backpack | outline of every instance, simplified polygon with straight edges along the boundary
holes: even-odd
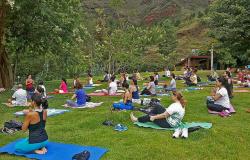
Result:
[[[86,96],[86,102],[90,102],[91,101],[91,97],[87,95]]]
[[[4,126],[5,128],[12,129],[21,130],[22,128],[23,123],[22,122],[14,121],[16,120],[11,120],[6,122],[5,121]]]

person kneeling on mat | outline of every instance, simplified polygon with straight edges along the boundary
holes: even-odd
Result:
[[[225,86],[227,84],[227,80],[223,77],[220,77],[218,80],[217,78],[216,85],[218,87],[213,90],[212,91],[212,96],[207,98],[207,108],[212,111],[220,112],[225,111],[230,109],[230,102],[228,92]]]
[[[81,83],[79,81],[76,85],[76,90],[74,94],[71,99],[72,99],[73,100],[68,100],[66,102],[65,106],[68,107],[78,107],[85,106],[86,102],[86,96],[85,91],[84,91]],[[72,101],[76,98],[76,102]]]
[[[47,111],[42,109],[41,108],[42,100],[42,96],[40,95],[34,95],[32,98],[32,103],[31,101],[32,107],[30,108],[30,112],[29,112],[25,115],[25,119],[22,128],[23,132],[29,130],[29,138],[24,139],[16,143],[15,147],[15,151],[21,153],[25,153],[34,152],[37,154],[45,154],[48,150],[45,148],[48,143],[48,136],[46,132],[45,127],[47,115]]]
[[[175,128],[179,126],[180,126],[182,120],[185,114],[185,101],[181,93],[177,92],[173,92],[172,99],[173,103],[166,109],[160,105],[154,105],[154,106],[149,114],[138,118],[133,115],[133,113],[131,113],[130,117],[133,122],[139,122],[144,123],[152,121],[154,123],[159,126],[163,128]]]
[[[125,92],[123,98],[123,102],[118,103],[114,103],[113,105],[114,109],[122,109],[131,110],[133,109],[132,102],[132,96],[130,92],[129,91],[129,87],[128,83],[126,83],[122,86],[125,88]]]

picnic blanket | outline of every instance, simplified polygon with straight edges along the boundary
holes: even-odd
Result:
[[[54,109],[50,108],[48,109],[47,110],[47,115],[48,117],[57,115],[62,114],[66,112],[69,112],[69,110],[61,109]],[[20,112],[15,112],[14,115],[19,116],[23,116],[24,115],[23,111],[18,111]]]
[[[195,122],[187,123],[189,122],[185,122],[183,123],[181,128],[187,128],[196,127],[200,127],[206,129],[210,129],[212,127],[212,123],[200,122]],[[140,127],[149,128],[161,130],[174,130],[177,128],[163,128],[159,126],[152,122],[141,123],[139,122],[134,122],[134,124]]]
[[[83,146],[71,144],[58,143],[54,142],[48,142],[48,144],[46,147],[48,151],[47,153],[42,155],[31,153],[24,153],[26,154],[16,152],[14,149],[15,148],[15,144],[24,139],[19,139],[4,146],[0,148],[0,153],[14,154],[14,155],[27,157],[27,158],[31,159],[48,160],[71,160],[74,155],[83,151],[86,150],[90,152],[90,156],[89,160],[99,160],[108,150],[104,148],[91,146]]]

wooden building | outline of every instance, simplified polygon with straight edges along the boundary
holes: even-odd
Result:
[[[184,59],[180,62],[177,65],[176,63],[176,68],[192,67],[193,67],[204,70],[209,70],[211,65],[210,62],[210,56],[190,56]]]

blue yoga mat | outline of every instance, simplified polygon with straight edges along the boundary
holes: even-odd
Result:
[[[6,145],[0,148],[0,153],[4,153],[13,154],[19,156],[23,156],[31,159],[50,160],[71,160],[74,155],[83,151],[86,150],[90,152],[90,156],[89,160],[99,160],[108,150],[104,148],[88,146],[82,146],[70,144],[57,143],[53,142],[49,142],[46,148],[48,149],[48,152],[47,153],[43,155],[33,154],[34,153],[24,154],[18,153],[14,151],[14,147],[16,143],[17,142],[21,140],[22,139],[20,139],[16,141]]]

